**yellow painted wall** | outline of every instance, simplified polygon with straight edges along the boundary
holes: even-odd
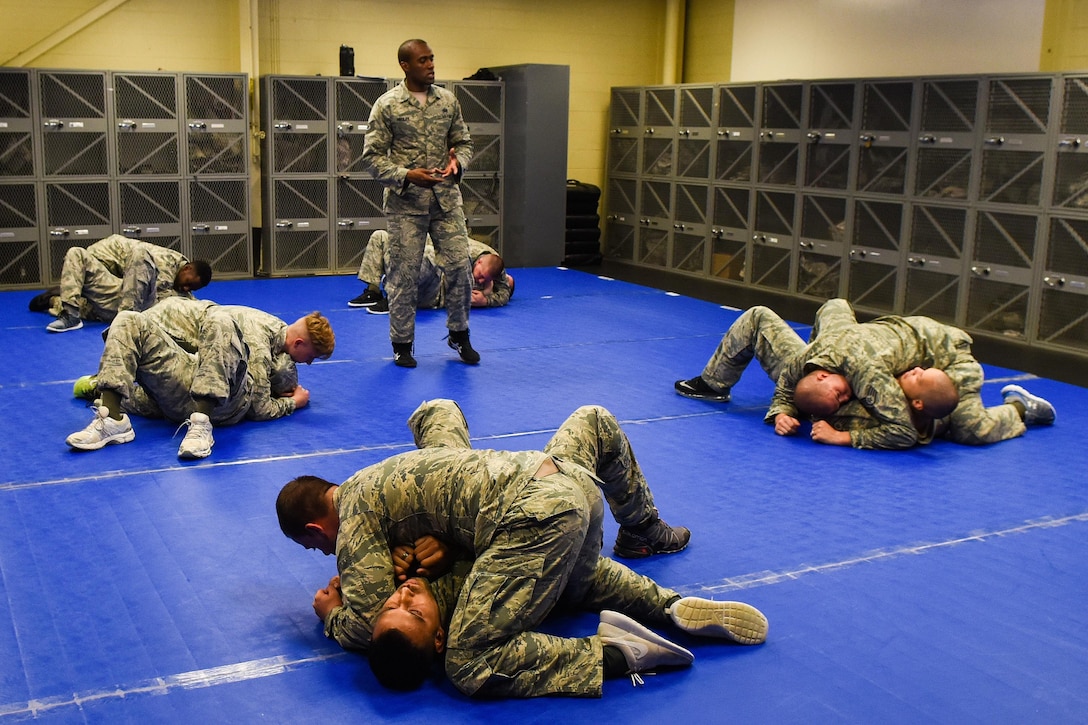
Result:
[[[23,64],[32,67],[110,70],[239,72],[239,30],[237,0],[127,0],[95,22],[53,48]],[[3,19],[4,32],[0,34],[0,65],[8,65],[12,59],[84,15],[108,4],[99,0],[0,0],[0,15]]]
[[[731,78],[731,68],[733,41],[734,0],[687,0],[683,80],[688,83],[719,83]]]
[[[1047,0],[1044,18],[1042,46],[1040,60],[1040,70],[1051,72],[1088,70],[1088,0]]]
[[[436,70],[441,79],[461,79],[482,67],[531,63],[570,65],[570,124],[566,176],[599,185],[604,177],[607,113],[611,86],[659,83],[662,63],[664,0],[412,0],[258,0],[260,73],[337,75],[341,43],[354,47],[356,75],[400,77],[395,51],[403,40],[418,36],[428,41],[436,54]],[[248,0],[127,0],[90,26],[24,65],[49,68],[231,72],[245,71],[248,60],[239,58],[248,40]],[[6,31],[0,35],[0,65],[9,64],[11,59],[103,3],[99,0],[0,0],[0,12]]]

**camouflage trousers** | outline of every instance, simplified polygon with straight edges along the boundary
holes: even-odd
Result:
[[[753,358],[757,360],[772,381],[776,381],[787,363],[804,349],[805,343],[801,338],[782,318],[767,307],[757,306],[749,309],[740,315],[725,334],[700,376],[709,386],[719,392],[728,392],[738,381]]]
[[[467,694],[500,697],[528,697],[546,695],[600,696],[603,683],[603,652],[600,637],[564,638],[533,631],[553,609],[620,611],[651,625],[668,622],[665,608],[678,594],[602,555],[604,495],[621,523],[637,523],[645,513],[654,511],[651,495],[618,422],[605,408],[585,405],[567,419],[543,449],[555,459],[559,472],[530,480],[486,550],[478,556],[460,592],[447,635],[446,674],[457,688]],[[468,427],[460,410],[452,400],[427,401],[410,417],[409,426],[419,447],[469,445]]]
[[[156,300],[158,270],[150,253],[143,252],[140,257],[127,267],[123,279],[114,275],[105,264],[83,247],[73,247],[67,250],[61,273],[59,298],[51,308],[51,312],[56,316],[65,311],[87,319],[111,322],[120,310],[147,310]]]
[[[776,313],[765,306],[755,306],[743,312],[730,327],[701,374],[709,386],[719,392],[727,392],[735,385],[754,356],[772,381],[776,382],[787,364],[805,349],[807,342]],[[841,299],[831,299],[818,310],[809,342],[822,332],[831,332],[857,323],[854,313],[848,303]]]
[[[432,241],[437,264],[444,278],[448,329],[457,332],[467,330],[472,288],[472,272],[469,257],[467,229],[464,214],[460,209],[450,213],[443,212],[435,199],[428,214],[397,214],[388,216],[389,251],[385,286],[390,308],[390,338],[393,343],[410,343],[414,341],[416,309],[419,305],[419,272],[422,264],[428,233]]]
[[[437,263],[433,245],[428,238],[425,246],[422,263],[419,271],[417,309],[435,309],[443,307],[445,302],[444,276]],[[373,287],[379,287],[389,267],[389,234],[383,230],[377,230],[370,237],[364,252],[357,278]]]
[[[250,382],[247,373],[248,351],[237,326],[228,315],[210,312],[205,324],[207,337],[198,354],[188,352],[159,325],[145,314],[126,311],[118,313],[110,328],[98,372],[99,389],[113,390],[122,398],[122,409],[132,414],[181,422],[196,410],[195,398],[213,399],[214,405],[210,418],[214,424],[232,424],[242,419],[249,408]]]

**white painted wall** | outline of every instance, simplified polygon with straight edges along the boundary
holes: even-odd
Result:
[[[795,79],[1028,72],[1038,72],[1045,0],[735,0],[731,82]]]

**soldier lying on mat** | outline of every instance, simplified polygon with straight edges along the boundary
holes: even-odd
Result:
[[[203,458],[209,456],[213,445],[212,425],[230,425],[243,419],[269,420],[285,416],[308,404],[309,392],[297,383],[295,364],[329,358],[335,345],[334,335],[326,318],[316,311],[289,324],[272,315],[254,308],[174,297],[143,312],[120,312],[108,331],[97,375],[79,378],[74,391],[77,396],[95,400],[95,415],[88,427],[67,437],[67,445],[79,450],[96,450],[106,445],[131,442],[135,435],[127,412],[147,417],[163,417],[189,426],[177,454],[182,458]]]
[[[298,545],[336,555],[339,575],[315,595],[313,605],[328,635],[347,649],[368,650],[371,667],[380,682],[394,689],[415,689],[428,677],[433,662],[443,657],[446,676],[463,694],[483,696],[524,697],[548,695],[601,696],[604,679],[691,663],[694,655],[636,622],[676,626],[680,631],[747,644],[763,643],[768,629],[764,615],[747,604],[680,596],[601,554],[604,502],[621,525],[614,551],[623,556],[645,556],[679,551],[686,547],[691,532],[662,522],[624,431],[608,410],[590,405],[576,410],[541,451],[471,450],[465,418],[453,400],[423,402],[408,421],[420,450],[401,454],[359,471],[340,486],[313,476],[298,477],[282,489],[276,503],[281,530]],[[558,606],[601,613],[596,636],[565,638],[538,633],[537,626]],[[421,576],[441,573],[452,551],[470,559],[431,582]]]
[[[30,311],[48,311],[57,318],[46,327],[49,332],[65,332],[83,328],[82,319],[111,322],[120,310],[143,311],[164,298],[177,295],[192,298],[192,293],[207,286],[213,276],[211,266],[204,259],[191,262],[178,252],[162,246],[117,235],[111,235],[84,248],[76,246],[67,250],[61,272],[60,284],[35,296],[29,303]]]
[[[939,428],[942,436],[959,443],[974,445],[992,443],[1022,435],[1026,425],[1053,423],[1055,415],[1052,404],[1014,384],[1002,388],[1004,404],[987,408],[981,401],[982,369],[971,353],[971,337],[963,331],[923,316],[885,316],[867,323],[858,323],[848,302],[833,298],[820,307],[807,345],[780,317],[766,307],[753,307],[738,317],[699,376],[673,384],[678,394],[698,399],[725,402],[730,399],[730,391],[754,356],[777,386],[765,420],[782,436],[798,432],[800,411],[795,398],[798,388],[807,389],[805,413],[829,420],[830,427],[849,432],[849,438],[830,435],[828,426],[820,426],[815,437],[821,442],[868,448],[902,449],[928,440],[916,425],[916,409],[906,401],[919,388],[939,384],[942,376],[927,372],[915,381],[913,372],[903,387],[903,375],[918,368],[943,370],[952,381],[959,401],[953,408],[950,394],[940,409],[930,409],[929,418],[947,419]],[[857,428],[853,423],[834,426],[835,412],[852,400],[876,423]],[[856,422],[860,411],[855,408],[843,413]]]

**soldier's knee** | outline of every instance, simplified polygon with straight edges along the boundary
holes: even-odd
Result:
[[[615,419],[609,410],[599,405],[584,405],[575,410],[572,416],[583,420],[597,421],[609,419]]]
[[[64,264],[72,264],[81,262],[87,254],[87,250],[83,247],[75,246],[68,249],[65,253]]]
[[[833,298],[826,301],[819,309],[817,314],[828,312],[844,312],[852,314],[852,309],[848,301],[842,298]]]

